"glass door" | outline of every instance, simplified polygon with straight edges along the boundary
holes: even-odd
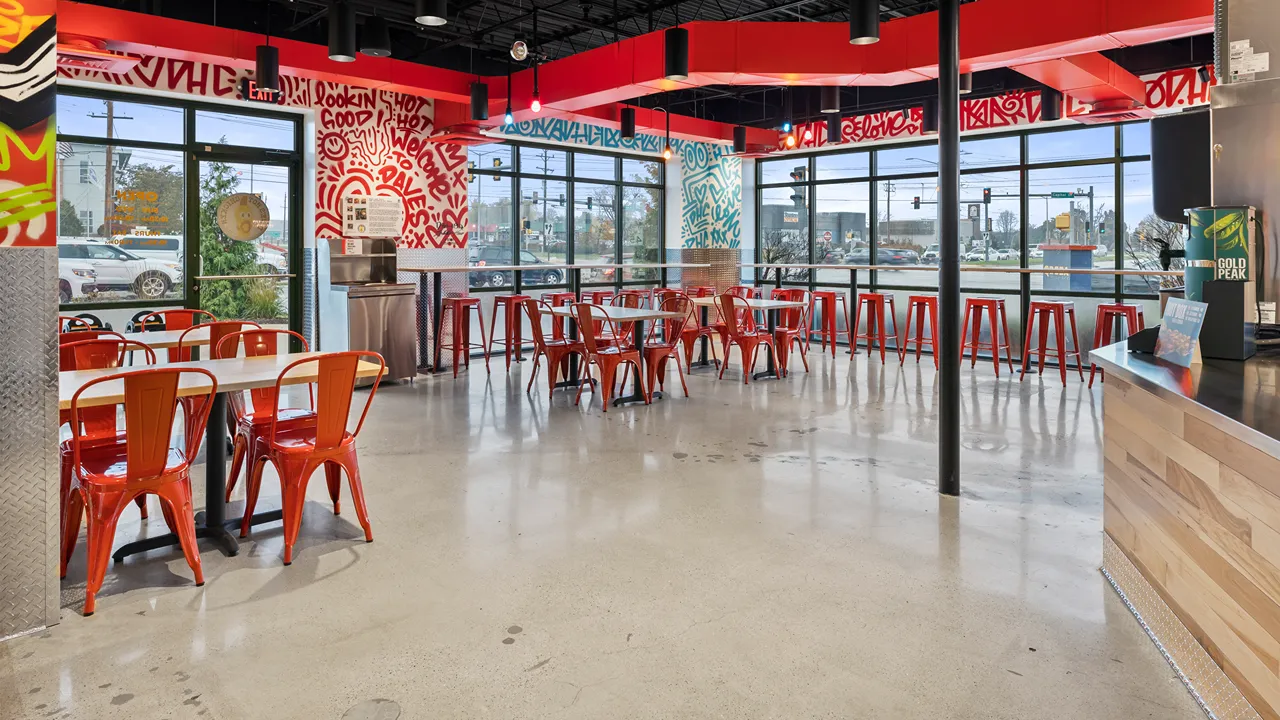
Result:
[[[265,154],[207,150],[194,155],[195,173],[200,186],[190,215],[198,219],[198,237],[190,251],[189,266],[196,268],[193,286],[194,306],[209,311],[221,320],[251,320],[264,326],[298,330],[300,295],[296,208],[298,200],[297,167],[291,158],[273,159]]]

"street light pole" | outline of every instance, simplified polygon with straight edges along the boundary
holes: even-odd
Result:
[[[960,491],[960,398],[959,326],[960,314],[959,219],[959,0],[940,0],[938,16],[939,38],[939,220],[941,231],[939,274],[939,347],[940,358],[939,441],[939,464],[938,491],[943,494],[957,496]]]

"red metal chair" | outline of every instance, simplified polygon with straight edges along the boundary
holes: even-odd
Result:
[[[612,306],[616,306],[632,308],[643,308],[649,299],[650,295],[649,291],[629,289],[618,292],[611,301]]]
[[[544,307],[547,315],[552,318],[553,323],[559,318],[550,314],[550,304],[530,298],[524,301],[524,308],[531,325],[535,347],[533,368],[526,391],[531,392],[543,357],[547,357],[549,381],[549,391],[554,392],[558,376],[557,372],[567,374],[568,370],[569,355],[578,353],[580,364],[587,353],[584,342],[554,337],[548,341],[543,331]],[[553,324],[553,329],[559,325]]]
[[[858,294],[853,323],[853,333],[850,338],[851,350],[856,350],[856,342],[860,339],[866,339],[868,356],[872,354],[873,341],[878,343],[882,364],[884,360],[888,337],[885,322],[887,304],[889,318],[892,322],[895,353],[900,342],[893,295],[888,293],[864,292]],[[866,318],[867,332],[862,334],[858,330],[864,305],[867,311]]]
[[[541,300],[553,308],[571,306],[577,299],[576,295],[572,292],[544,292],[541,296]],[[551,323],[553,338],[557,340],[564,339],[566,336],[565,332],[566,318],[558,316],[552,316]]]
[[[800,345],[802,362],[806,372],[810,371],[807,363],[808,341],[806,330],[809,326],[807,311],[811,304],[810,292],[799,288],[781,288],[772,290],[771,299],[805,303],[804,307],[778,310],[778,322],[774,332],[775,347],[779,350],[777,366],[780,376],[787,376],[790,357],[796,343]]]
[[[90,322],[86,319],[74,316],[64,316],[60,315],[57,317],[58,327],[58,333],[63,333],[92,330],[93,328]]]
[[[701,308],[695,305],[693,309],[694,316],[693,322],[685,325],[682,331],[683,335],[682,342],[684,349],[686,371],[691,371],[694,349],[698,340],[704,336],[718,339],[723,346],[725,338],[725,330],[723,322],[716,318],[709,318],[703,323]],[[710,286],[696,286],[686,288],[686,295],[691,298],[716,297],[715,288]],[[720,360],[712,358],[716,365],[720,365]]]
[[[728,365],[730,345],[738,345],[744,364],[744,384],[748,384],[756,360],[759,347],[763,344],[773,356],[776,365],[778,354],[774,339],[767,329],[756,327],[751,311],[742,298],[727,291],[718,297],[718,310],[725,327],[725,339],[723,345],[724,359],[718,377],[723,379],[723,374]]]
[[[639,348],[616,345],[605,345],[599,342],[596,331],[597,323],[611,331],[611,336],[618,337],[621,331],[614,320],[609,317],[606,309],[589,303],[574,304],[574,312],[586,351],[586,357],[583,367],[583,374],[574,403],[579,404],[583,386],[594,385],[589,366],[594,363],[599,369],[602,409],[607,412],[619,365],[634,365],[636,381],[641,393],[649,404],[649,396],[644,386],[642,359]]]
[[[1124,338],[1145,328],[1145,319],[1142,305],[1119,303],[1114,304],[1099,304],[1096,311],[1095,330],[1093,345],[1095,349],[1112,343],[1113,326],[1117,320],[1123,319],[1125,324]],[[1092,387],[1096,374],[1101,374],[1105,383],[1105,375],[1104,370],[1098,367],[1095,363],[1091,363],[1091,369],[1088,386]]]
[[[84,341],[100,339],[109,339],[121,341],[126,340],[123,336],[112,331],[102,330],[77,330],[68,332],[59,333],[58,341],[60,350],[59,361],[59,370],[66,370],[77,369],[70,358],[69,351],[63,350],[64,346]],[[68,422],[64,418],[63,423]]]
[[[677,345],[681,342],[684,327],[693,320],[693,304],[688,297],[677,291],[669,291],[658,306],[661,311],[679,313],[681,317],[668,319],[652,324],[644,345],[644,364],[647,374],[646,379],[648,391],[647,396],[651,403],[655,384],[665,391],[666,363],[673,358],[685,397],[689,396],[687,385],[677,352]]]
[[[243,392],[230,393],[228,397],[228,409],[231,421],[230,428],[233,444],[231,468],[227,480],[225,498],[229,502],[249,452],[279,413],[279,421],[290,429],[297,425],[315,422],[315,412],[309,408],[291,408],[277,409],[278,401],[272,387],[249,390],[251,408],[246,406]],[[238,356],[242,347],[244,357],[258,357],[273,356],[281,353],[280,340],[297,339],[304,353],[310,349],[306,339],[296,332],[280,329],[255,329],[225,334],[211,352],[214,359],[226,359]],[[283,352],[289,353],[287,344]]]
[[[137,325],[143,332],[161,330],[184,330],[192,327],[202,322],[214,322],[218,319],[211,313],[203,310],[193,309],[177,309],[152,312],[144,316],[138,321]],[[168,353],[168,362],[176,362],[190,360],[190,349],[186,350],[188,355],[184,358],[179,348],[169,348]]]
[[[217,391],[217,379],[204,369],[160,367],[114,374],[88,382],[76,391],[71,400],[73,485],[68,496],[63,526],[61,576],[65,577],[66,565],[74,550],[82,515],[88,515],[87,550],[88,567],[84,615],[93,615],[108,564],[118,518],[125,507],[137,497],[152,494],[159,496],[169,528],[177,535],[198,587],[204,583],[195,530],[189,469],[196,452],[212,400]],[[88,448],[90,440],[81,427],[87,407],[82,407],[82,398],[98,385],[122,381],[125,424],[122,442],[111,446],[116,452]],[[186,438],[182,449],[169,446],[181,379],[188,375],[200,375],[208,386],[201,391],[203,415],[195,425],[200,432]]]
[[[1048,349],[1049,323],[1054,324],[1056,346],[1054,350],[1057,356],[1062,383],[1066,386],[1067,361],[1072,355],[1076,356],[1078,372],[1081,380],[1084,381],[1073,302],[1067,301],[1031,301],[1029,309],[1029,316],[1027,320],[1021,371],[1021,378],[1025,378],[1030,356],[1037,352],[1039,357],[1038,374],[1043,375],[1045,359]],[[1065,319],[1070,321],[1072,337],[1072,348],[1068,350],[1065,340]],[[1034,327],[1038,320],[1040,326],[1038,347],[1032,347],[1031,342]]]
[[[531,297],[521,294],[495,295],[489,331],[488,344],[486,348],[486,353],[491,356],[495,344],[503,344],[507,371],[509,372],[511,363],[513,349],[519,357],[523,339],[520,319],[522,304]],[[500,308],[504,313],[504,324],[502,338],[498,338],[496,324]]]
[[[616,337],[600,330],[596,333],[598,341],[607,344],[620,344],[626,347],[634,347],[636,342],[634,336],[634,322],[619,322],[616,327],[622,333]],[[647,297],[645,292],[633,290],[624,290],[615,295],[609,303],[612,307],[635,309],[643,308]]]
[[[910,295],[908,299],[906,322],[900,352],[900,366],[904,366],[910,345],[915,344],[915,357],[918,364],[923,346],[927,344],[931,350],[936,371],[938,367],[937,335],[938,321],[938,300],[936,296],[928,295]],[[911,335],[913,319],[913,313],[915,318],[916,331],[915,338]],[[925,328],[927,322],[929,329],[929,336],[925,337]]]
[[[207,332],[208,358],[215,358],[213,350],[226,336],[249,329],[259,329],[260,325],[250,321],[230,320],[226,321],[214,321],[198,324],[185,329],[180,335],[176,347],[171,349],[169,354],[170,362],[175,362],[174,357],[179,358],[178,362],[187,362],[192,360],[194,349],[203,344]],[[191,418],[198,416],[201,410],[196,404],[201,402],[201,398],[183,398],[179,400],[184,410],[184,431],[190,433],[193,429]],[[227,418],[215,418],[215,422],[226,422],[229,430],[234,430],[234,418],[229,408]]]
[[[317,379],[315,383],[316,413],[315,422],[294,426],[280,424],[281,412],[275,413],[265,433],[259,437],[252,453],[254,460],[248,483],[246,505],[241,527],[241,537],[247,536],[261,483],[263,468],[268,461],[275,467],[281,483],[285,550],[283,564],[290,565],[302,518],[307,484],[313,472],[323,466],[335,515],[340,514],[339,499],[341,475],[345,471],[358,518],[368,543],[373,541],[358,464],[355,443],[378,387],[377,382],[372,385],[355,430],[347,431],[347,425],[357,377],[358,364],[362,358],[376,358],[380,366],[379,378],[385,370],[385,362],[381,355],[366,350],[329,353],[292,362],[282,370],[272,391],[278,399],[285,378],[299,366],[317,364]]]
[[[985,348],[992,350],[995,374],[998,378],[1000,373],[999,350],[1004,349],[1010,372],[1013,371],[1010,344],[1004,298],[970,297],[966,299],[961,336],[961,350],[960,355],[962,360],[966,349],[970,349],[971,367],[976,365],[979,350]],[[980,343],[981,333],[982,315],[985,310],[988,314],[991,330],[991,343]],[[1004,340],[1000,339],[1000,330],[1003,330]],[[970,324],[972,318],[972,333],[970,338]]]
[[[155,365],[156,355],[153,349],[142,343],[126,340],[118,335],[114,338],[87,339],[60,345],[61,370],[109,369],[122,367],[127,356],[134,351],[144,352],[148,364]],[[113,453],[117,451],[114,445],[124,440],[116,428],[116,408],[111,406],[103,408],[85,408],[81,413],[86,453],[101,448]],[[71,441],[67,440],[60,444],[60,512],[65,512],[67,496],[70,491],[73,471]],[[145,497],[138,497],[136,501],[142,519],[149,519],[149,514]],[[60,424],[71,424],[71,413],[69,409],[60,411]],[[89,331],[81,331],[73,335],[87,335]]]
[[[469,369],[470,351],[473,347],[483,351],[486,368],[486,373],[490,372],[489,356],[479,298],[473,297],[445,297],[441,302],[443,313],[442,318],[450,318],[452,331],[451,338],[452,364],[454,378],[458,375],[459,360],[463,359]],[[480,344],[470,342],[470,327],[469,312],[472,308],[476,311],[481,337]],[[438,356],[442,346],[443,332],[436,331],[436,355]]]

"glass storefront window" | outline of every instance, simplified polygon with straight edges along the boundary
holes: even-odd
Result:
[[[663,166],[662,162],[624,158],[622,162],[622,178],[624,182],[658,185],[663,184]]]
[[[1151,151],[1150,128],[1149,122],[1140,122],[1122,125],[1122,154],[1126,157],[1149,155]]]
[[[582,178],[613,181],[617,180],[617,172],[616,161],[614,157],[594,154],[580,153],[574,153],[574,175],[578,178]]]
[[[296,150],[295,122],[287,119],[204,111],[196,111],[196,141],[202,143],[222,144],[276,150]]]
[[[870,244],[869,225],[870,200],[868,182],[854,182],[816,186],[814,191],[816,206],[816,226],[813,235],[813,263],[831,265],[857,262],[859,251],[865,253]],[[848,284],[848,277],[845,271],[828,271],[819,269],[814,276],[818,283]]]
[[[1154,214],[1152,195],[1151,162],[1147,161],[1123,163],[1125,227],[1122,232],[1123,266],[1128,269],[1162,270],[1159,257],[1161,249],[1166,246],[1172,249],[1184,249],[1187,236],[1188,226],[1163,220]],[[1124,276],[1124,292],[1136,294],[1156,294],[1163,283],[1178,284],[1175,279],[1167,280],[1158,277]],[[1182,269],[1184,264],[1181,258],[1171,261],[1171,269]]]
[[[1028,162],[1033,163],[1059,162],[1102,158],[1115,156],[1115,131],[1113,126],[1097,126],[1078,129],[1033,133],[1029,135]]]
[[[513,170],[512,157],[512,146],[504,144],[468,145],[467,153],[469,168],[474,171],[509,172]]]
[[[1015,136],[997,138],[968,140],[961,143],[959,160],[961,169],[986,167],[1010,166],[1020,164],[1020,139]]]
[[[1014,171],[1001,173],[974,173],[962,175],[960,179],[960,210],[959,235],[962,245],[961,264],[997,268],[1014,268],[1020,265],[1021,196],[1019,173]],[[1020,276],[1015,273],[995,271],[991,272],[965,271],[961,277],[962,287],[1001,289],[1017,292],[1020,286]],[[937,264],[937,256],[926,253],[929,263]],[[990,203],[982,202],[989,189]]]
[[[539,179],[521,179],[519,215],[521,221],[518,234],[521,267],[530,266],[529,270],[522,270],[522,283],[526,286],[561,284],[564,280],[564,270],[552,268],[538,269],[537,265],[556,265],[565,264],[568,244],[566,220],[569,214],[568,184],[564,181]],[[587,199],[581,196],[574,199],[575,204],[584,205]]]
[[[1111,268],[1115,265],[1114,244],[1116,225],[1114,183],[1115,165],[1103,164],[1033,170],[1029,171],[1028,261],[1031,266],[1068,266],[1078,268]],[[1035,274],[1031,276],[1031,289],[1066,290],[1062,285],[1069,282],[1072,291],[1111,292],[1114,286],[1114,277],[1106,275],[1084,276],[1088,278]]]
[[[508,176],[473,174],[468,186],[469,213],[467,234],[468,264],[476,269],[469,273],[470,286],[474,288],[501,287],[513,284],[512,274],[502,271],[488,271],[481,269],[488,265],[510,265],[514,263],[514,242],[512,230],[512,178]]]
[[[922,179],[888,180],[877,183],[877,205],[879,216],[877,225],[876,250],[873,258],[869,248],[855,251],[851,264],[865,264],[869,262],[885,267],[878,275],[878,283],[916,287],[937,287],[937,273],[932,271],[912,271],[894,270],[893,266],[915,266],[923,263],[922,255],[938,244],[938,202],[936,177]]]
[[[864,152],[856,153],[838,153],[816,156],[815,161],[815,180],[827,180],[866,177],[869,173],[869,153]]]
[[[759,255],[761,263],[779,263],[808,264],[810,250],[808,200],[808,187],[803,185],[765,188],[760,191],[760,212],[757,220],[760,240]],[[786,277],[790,280],[805,280],[809,274],[804,270],[792,270]]]
[[[623,206],[623,264],[658,263],[665,261],[660,257],[661,239],[661,190],[657,188],[627,187],[622,188]],[[624,270],[623,281],[652,281],[660,276],[658,269]]]
[[[60,298],[63,304],[182,299],[183,295],[186,185],[182,152],[83,143],[59,142],[58,229]]]
[[[882,176],[886,175],[928,172],[936,172],[938,165],[938,148],[936,144],[916,146],[887,148],[876,151],[877,174]]]
[[[519,146],[520,173],[527,175],[550,176],[567,176],[567,152],[535,147]]]
[[[793,181],[793,174],[800,168],[804,168],[803,172],[807,174],[807,159],[803,157],[794,157],[759,162],[760,174],[760,184],[765,185]]]
[[[57,100],[57,131],[59,135],[121,140],[137,140],[162,143],[182,144],[184,140],[184,109],[179,107],[59,94]]]

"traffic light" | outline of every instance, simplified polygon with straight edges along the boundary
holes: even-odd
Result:
[[[589,212],[592,208],[592,197],[588,196],[586,200],[586,207]]]
[[[558,198],[558,202],[559,206],[564,207],[565,203],[565,196],[562,192],[562,194],[560,194]]]
[[[920,209],[921,205],[921,198],[918,196],[913,196],[913,209]]]
[[[802,182],[805,180],[807,173],[807,166],[796,166],[790,174],[791,180],[798,182]]]
[[[983,204],[991,204],[991,188],[984,188],[983,193]]]

